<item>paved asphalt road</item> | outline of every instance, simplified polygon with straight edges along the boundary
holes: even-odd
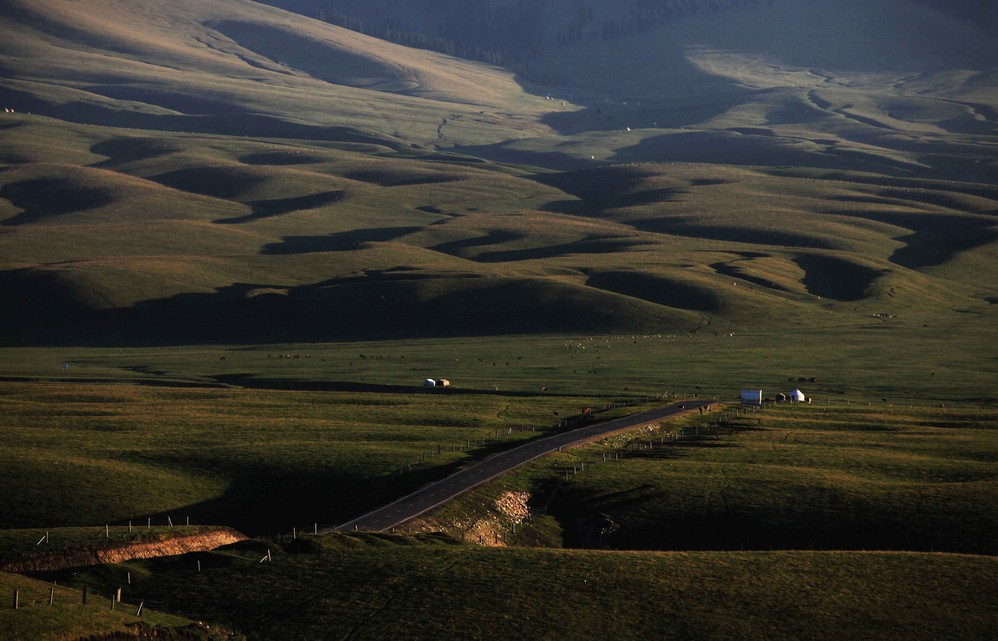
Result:
[[[513,449],[497,454],[416,491],[388,505],[368,513],[346,523],[319,531],[323,533],[354,530],[384,531],[410,520],[446,502],[471,489],[519,466],[563,447],[582,443],[613,432],[654,422],[696,409],[702,405],[707,405],[709,400],[678,403],[605,422],[590,425],[552,436],[528,442]]]

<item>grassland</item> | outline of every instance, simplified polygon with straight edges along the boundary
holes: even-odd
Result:
[[[128,3],[101,5],[114,21],[59,0],[6,7],[4,54],[24,63],[4,78],[4,98],[17,113],[4,113],[0,203],[0,295],[10,303],[0,338],[6,345],[261,342],[532,334],[683,333],[710,323],[717,332],[852,324],[856,313],[904,314],[935,325],[979,316],[973,332],[988,332],[995,289],[994,90],[988,71],[994,40],[961,22],[919,9],[895,12],[908,28],[936,24],[939,49],[909,42],[886,58],[865,49],[861,37],[833,46],[809,33],[825,10],[818,2],[701,17],[619,40],[592,39],[545,51],[538,65],[579,68],[609,84],[603,96],[570,83],[553,92],[519,82],[500,69],[395,46],[252,2],[184,3],[151,11]],[[849,34],[897,6],[844,11],[836,29]],[[732,32],[747,19],[757,40]],[[858,63],[880,59],[882,72]]]
[[[333,393],[271,390],[161,388],[121,385],[64,385],[4,384],[0,428],[3,433],[3,485],[18,490],[5,494],[3,528],[31,528],[112,524],[145,526],[147,517],[162,526],[170,516],[175,524],[227,524],[251,533],[313,529],[314,523],[329,526],[416,486],[468,459],[556,427],[560,415],[576,414],[593,400],[568,396],[541,398],[488,395]]]
[[[846,636],[883,639],[985,638],[996,619],[991,597],[996,593],[994,558],[940,554],[774,552],[658,553],[512,549],[498,550],[434,540],[362,535],[338,535],[318,541],[298,542],[283,553],[271,542],[273,563],[259,563],[264,542],[199,556],[204,571],[192,572],[193,557],[99,569],[73,580],[95,586],[113,586],[126,570],[139,580],[132,590],[166,597],[182,612],[236,625],[252,639],[309,639],[324,636],[376,639],[399,637],[415,639],[464,638],[551,639],[594,634],[621,639],[657,638],[666,639],[834,639]]]
[[[995,549],[989,533],[996,527],[995,413],[972,408],[898,408],[865,406],[776,406],[754,414],[694,417],[687,422],[687,431],[710,425],[711,432],[660,446],[660,435],[684,428],[670,424],[638,436],[618,437],[592,447],[560,455],[517,479],[509,479],[509,487],[530,491],[535,509],[558,522],[557,531],[567,545],[628,549],[707,550],[774,549],[896,550],[935,551],[994,555]],[[580,460],[596,461],[581,474],[562,475],[580,466]],[[523,542],[534,535],[521,530]]]
[[[363,638],[661,638],[692,639],[987,638],[995,628],[995,424],[998,284],[995,37],[971,24],[903,2],[801,1],[700,16],[605,41],[592,33],[540,51],[534,71],[563,81],[541,88],[496,67],[406,49],[252,2],[11,1],[0,4],[0,482],[0,528],[81,527],[79,544],[106,523],[180,522],[229,524],[265,538],[213,553],[103,567],[57,578],[108,596],[131,571],[136,595],[169,602],[168,609],[264,639]],[[583,407],[653,394],[732,399],[743,386],[781,392],[799,384],[817,403],[725,420],[713,435],[601,461],[625,440],[561,454],[467,496],[435,518],[473,517],[507,488],[531,493],[538,516],[507,539],[516,544],[631,549],[482,549],[448,537],[360,535],[290,540],[289,533],[335,523],[474,459],[548,429]],[[0,611],[1,638],[74,638],[120,628],[135,619],[42,606],[48,587],[3,574],[0,589],[23,589],[28,608]],[[42,530],[20,529],[0,535],[0,546],[22,547]],[[426,377],[452,379],[453,390],[429,394],[419,387]],[[601,462],[565,478],[584,458]],[[622,10],[593,0],[597,13]]]
[[[84,605],[81,591],[13,574],[0,573],[0,589],[12,602],[14,591],[19,595],[19,608],[15,609],[6,602],[0,612],[0,629],[6,641],[60,641],[66,639],[97,638],[111,638],[116,634],[136,635],[141,631],[159,638],[185,641],[189,639],[221,640],[227,638],[224,632],[211,630],[182,617],[160,613],[148,608],[143,608],[141,617],[136,616],[137,605],[121,603],[112,604],[113,589],[100,596],[91,592]]]
[[[100,593],[112,591],[130,574],[129,595],[170,603],[171,611],[236,629],[252,639],[314,638],[320,632],[361,638],[434,638],[456,634],[471,638],[548,638],[597,630],[625,638],[713,638],[839,638],[844,633],[871,638],[976,638],[995,623],[992,536],[995,524],[994,410],[953,407],[818,404],[770,407],[758,412],[699,415],[635,437],[624,436],[557,455],[473,492],[434,516],[436,523],[466,521],[502,492],[528,490],[536,517],[504,536],[514,547],[490,549],[460,542],[460,536],[355,534],[316,537],[286,532],[215,551],[159,560],[138,561],[46,576]],[[475,396],[342,395],[331,393],[183,389],[185,406],[203,392],[217,409],[225,397],[255,407],[290,406],[288,398],[306,398],[298,418],[304,427],[324,425],[317,404],[366,404],[349,414],[387,417],[393,410],[384,403],[405,403],[410,426],[423,397],[434,403],[434,425],[467,417],[467,403],[446,404]],[[32,397],[40,406],[70,409],[129,395],[142,406],[177,405],[177,390],[63,385],[52,396]],[[156,435],[143,438],[147,461],[156,447],[188,467],[190,459],[159,421]],[[649,450],[643,446],[668,431],[698,427],[706,421],[711,431]],[[661,552],[536,549],[537,544],[675,550]],[[255,453],[254,471],[267,466],[265,448],[246,443],[242,451]],[[592,537],[595,516],[613,525],[607,536]],[[581,474],[562,475],[582,460],[595,461]],[[215,467],[224,469],[224,451],[208,448]],[[376,437],[369,433],[351,437],[355,448]],[[183,430],[192,444],[201,438],[189,423]],[[607,452],[627,453],[622,459],[602,461]],[[424,436],[440,428],[411,426]],[[379,465],[367,450],[362,465]],[[215,428],[231,433],[235,426],[219,423]],[[229,493],[218,504],[239,498]]]

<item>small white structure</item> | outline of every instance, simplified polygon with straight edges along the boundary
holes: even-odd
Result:
[[[741,392],[741,403],[751,405],[762,405],[763,391],[761,390],[742,389]]]
[[[426,387],[435,387],[437,383],[434,379],[428,378],[424,380],[423,386]]]
[[[794,389],[788,396],[788,400],[792,403],[796,403],[805,402],[806,398],[803,392],[798,389]]]

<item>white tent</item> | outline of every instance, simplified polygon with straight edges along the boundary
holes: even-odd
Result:
[[[437,383],[435,379],[432,379],[428,378],[424,380],[424,387],[435,387]]]
[[[789,402],[805,402],[806,398],[803,392],[798,389],[794,389],[789,395]]]

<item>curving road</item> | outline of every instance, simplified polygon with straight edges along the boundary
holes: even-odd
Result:
[[[343,524],[318,531],[322,533],[351,530],[382,531],[395,527],[428,511],[491,479],[563,447],[577,445],[623,430],[668,418],[709,405],[711,401],[697,400],[674,404],[609,421],[590,425],[555,435],[531,441],[512,449],[492,456],[384,506]]]

